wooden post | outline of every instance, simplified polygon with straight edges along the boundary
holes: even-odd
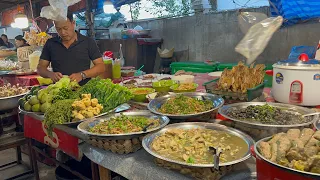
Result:
[[[100,180],[111,180],[111,171],[99,165],[99,172]]]
[[[95,38],[94,25],[94,15],[93,8],[96,3],[94,2],[97,0],[86,0],[86,11],[85,15],[86,19],[86,23],[88,27],[89,31],[88,32],[88,36],[92,38]]]

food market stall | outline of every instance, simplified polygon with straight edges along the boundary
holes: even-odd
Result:
[[[256,153],[249,152],[254,142],[278,133],[292,132],[291,128],[301,129],[311,127],[317,119],[316,115],[305,118],[300,116],[313,113],[312,109],[291,105],[284,105],[277,103],[265,103],[260,101],[274,101],[270,95],[270,88],[264,88],[254,100],[259,102],[243,102],[248,100],[248,87],[253,86],[260,86],[263,81],[264,71],[261,64],[254,67],[247,67],[240,63],[232,69],[223,71],[219,80],[205,73],[193,73],[180,71],[173,75],[150,74],[134,77],[124,77],[119,85],[114,84],[109,80],[93,79],[82,87],[78,87],[65,77],[61,81],[44,89],[32,89],[22,102],[20,107],[25,116],[24,124],[26,137],[31,138],[55,148],[63,151],[70,156],[79,160],[84,156],[88,157],[92,162],[92,177],[85,177],[67,167],[73,174],[86,179],[107,179],[111,177],[111,170],[129,179],[148,179],[152,178],[183,179],[249,179],[260,178],[256,168],[256,157],[259,162],[267,154],[259,150],[259,146],[256,145]],[[203,131],[207,133],[214,133],[224,131],[231,134],[227,135],[229,146],[233,145],[231,138],[240,138],[237,142],[246,142],[247,146],[240,148],[247,151],[238,158],[234,156],[234,161],[222,160],[229,150],[223,148],[223,140],[220,149],[212,149],[212,158],[221,159],[220,166],[216,167],[205,162],[194,164],[193,162],[200,162],[197,154],[187,155],[183,154],[170,156],[162,154],[166,150],[157,149],[157,144],[176,137],[170,130],[182,130],[183,133],[191,133],[189,137],[196,137],[192,133]],[[223,94],[224,88],[232,88],[232,86],[225,86],[230,82],[229,78],[236,77],[233,73],[243,78],[236,82],[246,81],[248,86],[244,87],[233,88],[231,92],[239,94],[230,99],[233,94]],[[252,126],[253,122],[246,122],[247,118],[256,118],[255,121],[265,118],[265,114],[260,114],[259,110],[271,115],[265,122],[255,122],[254,127],[244,128],[246,123]],[[125,101],[131,106],[130,110],[124,107],[125,113],[114,115],[113,111],[120,112],[119,108]],[[253,85],[244,77],[251,77],[242,73],[255,73],[256,80]],[[280,121],[275,125],[272,119],[283,116],[293,118],[293,120]],[[188,111],[184,110],[185,114],[181,114],[181,102],[189,102]],[[247,113],[253,110],[248,109],[249,104],[260,116],[254,117]],[[205,91],[219,91],[224,98],[207,93]],[[109,109],[90,113],[89,109],[99,109],[99,105]],[[32,147],[33,151],[44,154],[38,148]],[[172,91],[185,94],[180,96],[167,91]],[[271,127],[279,125],[278,130],[274,132]],[[224,152],[222,157],[214,153],[220,151]],[[73,96],[77,96],[78,100],[67,100]],[[220,136],[212,134],[201,138]],[[238,105],[232,103],[235,101],[243,101]],[[221,116],[216,116],[218,108]],[[222,106],[224,101],[229,104]],[[214,140],[208,138],[208,143]],[[149,111],[142,111],[138,109],[151,110]],[[197,129],[192,131],[191,126]],[[267,132],[262,129],[264,125]],[[161,136],[167,140],[162,141]],[[233,154],[238,152],[229,151]],[[111,101],[102,100],[106,98]],[[169,119],[171,124],[167,125]],[[197,143],[193,141],[189,144]],[[209,116],[203,115],[209,113]],[[60,165],[59,161],[55,162]],[[185,141],[193,139],[189,138]]]

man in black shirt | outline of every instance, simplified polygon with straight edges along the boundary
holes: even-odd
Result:
[[[75,22],[73,18],[72,14],[68,13],[68,19],[65,21],[54,21],[55,27],[59,35],[59,37],[52,38],[47,41],[42,51],[42,52],[37,70],[41,76],[47,78],[51,78],[55,82],[59,81],[64,75],[68,75],[72,81],[77,81],[81,85],[85,84],[89,79],[97,76],[104,72],[105,68],[102,58],[102,56],[94,40],[88,37],[82,35],[75,31]],[[54,72],[52,72],[47,69],[50,63]],[[90,68],[91,60],[94,65],[92,68]]]

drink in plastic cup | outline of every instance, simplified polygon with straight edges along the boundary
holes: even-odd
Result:
[[[35,71],[37,68],[39,61],[41,53],[42,52],[37,51],[33,52],[33,53],[29,55],[29,66],[30,70]]]

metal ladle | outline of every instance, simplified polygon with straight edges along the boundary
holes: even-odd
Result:
[[[220,155],[222,152],[222,151],[219,147],[215,148],[213,147],[209,147],[209,151],[213,154],[214,158],[214,168],[217,170],[219,170],[219,161]]]

